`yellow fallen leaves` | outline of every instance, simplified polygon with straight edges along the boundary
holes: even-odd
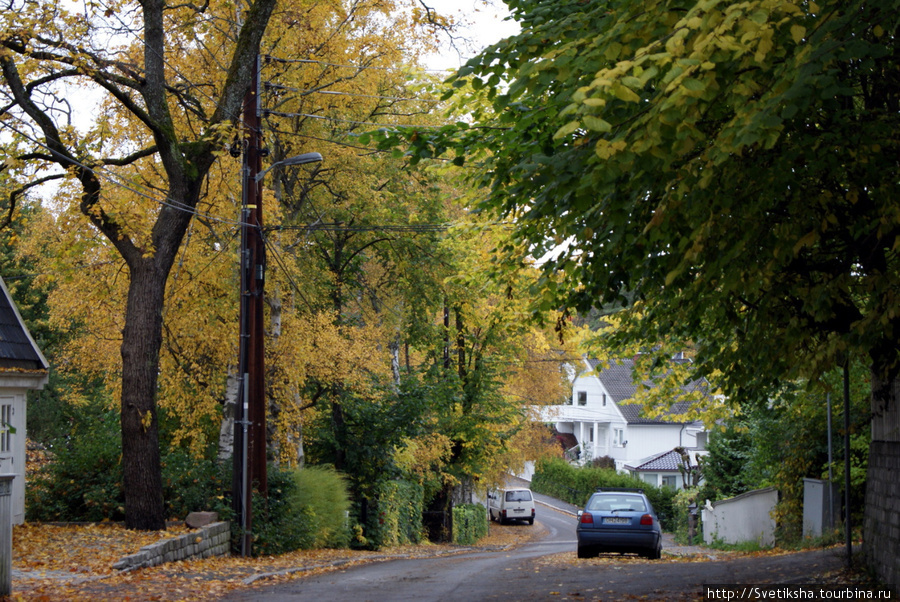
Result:
[[[14,528],[13,581],[13,600],[25,602],[45,601],[92,602],[99,600],[189,601],[198,602],[218,599],[231,590],[246,588],[264,578],[266,583],[316,575],[350,564],[369,562],[396,556],[424,557],[453,552],[456,548],[428,543],[396,547],[378,552],[322,549],[295,552],[276,557],[257,558],[221,557],[176,562],[129,572],[116,572],[110,567],[118,559],[162,538],[174,537],[190,531],[183,527],[171,528],[167,531],[147,533],[130,531],[110,522],[83,526],[62,526],[42,524],[28,524]],[[491,549],[519,545],[546,534],[546,529],[540,525],[526,527],[518,525],[503,526],[491,524],[489,535],[476,546]]]
[[[150,532],[130,531],[119,525],[111,523],[97,523],[86,525],[56,525],[27,523],[15,527],[13,531],[13,568],[22,571],[66,571],[78,573],[107,574],[113,572],[112,564],[123,556],[137,552],[141,547],[192,531],[182,526],[174,527],[166,531]]]

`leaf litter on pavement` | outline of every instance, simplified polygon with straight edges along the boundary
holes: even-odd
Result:
[[[491,524],[489,536],[474,546],[458,546],[428,543],[396,547],[375,551],[321,549],[300,551],[275,557],[248,558],[222,557],[181,561],[127,572],[115,571],[111,566],[122,557],[137,552],[141,547],[192,531],[182,525],[158,532],[129,531],[119,524],[61,525],[29,523],[14,527],[12,601],[81,601],[112,600],[169,601],[188,600],[201,602],[216,599],[231,590],[249,588],[256,584],[287,580],[321,573],[354,564],[403,557],[423,557],[460,552],[474,547],[500,549],[521,544],[545,533],[543,527],[502,526]]]
[[[85,601],[110,600],[133,601],[169,601],[188,600],[200,602],[217,599],[230,591],[310,576],[360,563],[381,561],[401,557],[425,557],[456,553],[475,548],[500,550],[517,546],[544,535],[547,530],[539,524],[532,527],[490,525],[490,535],[475,546],[458,546],[428,543],[396,547],[375,551],[321,549],[301,551],[274,557],[249,558],[221,557],[173,562],[154,567],[124,572],[115,571],[111,566],[123,556],[135,553],[143,546],[192,531],[184,526],[170,527],[167,531],[155,532],[129,531],[119,524],[105,523],[66,526],[32,523],[14,527],[12,601]],[[604,564],[623,561],[621,556],[603,556],[593,559],[578,559],[574,550],[534,560],[534,570],[559,569],[567,565]],[[710,551],[716,556],[776,555],[787,552],[776,549],[753,553]],[[667,557],[667,562],[702,562],[712,560],[709,553],[680,557]],[[634,563],[654,563],[659,561],[631,558]],[[560,590],[564,598],[567,593],[577,599],[578,595]]]

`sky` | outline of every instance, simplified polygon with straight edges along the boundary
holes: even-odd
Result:
[[[471,46],[466,48],[464,44],[457,44],[464,53],[460,54],[446,43],[440,54],[428,58],[428,66],[432,69],[456,69],[482,49],[505,37],[518,33],[519,27],[517,23],[503,20],[509,13],[504,3],[500,0],[428,0],[420,0],[426,5],[447,16],[452,16],[459,22],[465,24],[460,31],[460,35],[471,40]]]

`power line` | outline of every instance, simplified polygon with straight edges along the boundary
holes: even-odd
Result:
[[[363,232],[381,231],[386,232],[411,232],[415,233],[434,232],[442,232],[448,230],[451,226],[447,224],[391,225],[377,225],[359,226],[347,225],[339,223],[319,223],[302,226],[276,226],[266,227],[265,230],[276,231],[288,231],[292,230],[307,231],[330,231]]]
[[[97,168],[91,167],[73,158],[63,156],[43,142],[27,133],[17,129],[4,121],[0,121],[0,126],[5,127],[35,145],[45,150],[50,154],[89,172],[102,179],[106,180],[113,185],[126,190],[160,205],[184,212],[213,221],[235,226],[243,225],[241,221],[228,219],[201,212],[180,201],[169,198],[161,199],[140,189],[131,183],[120,181],[121,177],[104,167]],[[13,112],[9,112],[6,114],[27,125],[31,125]]]
[[[269,109],[262,109],[263,117],[267,118],[271,116],[290,117],[302,117],[341,123],[348,123],[354,125],[362,125],[384,127],[394,128],[398,127],[438,129],[445,126],[439,125],[403,124],[389,123],[384,123],[352,120],[305,113],[299,113],[276,111]]]
[[[329,67],[346,68],[355,69],[361,71],[370,69],[377,70],[383,70],[390,71],[397,70],[396,66],[385,67],[368,65],[359,65],[335,63],[311,59],[287,59],[276,57],[269,55],[263,55],[264,62],[269,62],[285,64],[315,64]],[[417,69],[420,71],[428,73],[446,73],[448,70],[432,69]]]
[[[297,88],[269,82],[265,82],[264,87],[268,90],[280,90],[305,94],[320,94],[363,98],[367,98],[396,101],[424,102],[431,103],[439,103],[443,101],[436,99],[413,98],[388,96],[335,91]]]

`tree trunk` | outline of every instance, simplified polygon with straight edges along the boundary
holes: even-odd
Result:
[[[219,461],[224,463],[231,459],[233,454],[235,433],[234,424],[238,399],[240,381],[239,376],[234,370],[229,370],[226,381],[225,396],[223,408],[222,422],[220,426],[220,430],[217,456]]]
[[[162,310],[167,271],[158,270],[151,258],[132,268],[121,348],[122,364],[121,428],[122,440],[123,483],[125,492],[125,528],[147,530],[165,530],[165,522],[158,429],[157,404],[157,388],[160,350],[162,339]]]

